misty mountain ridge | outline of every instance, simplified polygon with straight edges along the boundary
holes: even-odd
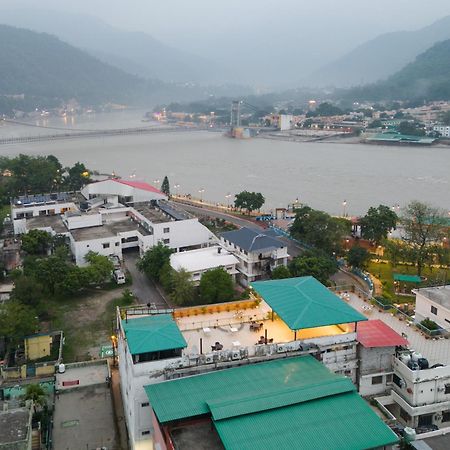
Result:
[[[374,39],[360,45],[342,57],[326,65],[307,79],[307,83],[314,86],[326,86],[347,87],[367,84],[387,78],[401,69],[411,62],[420,54],[437,42],[450,39],[450,16],[447,16],[426,27],[413,31],[400,31],[383,34]]]
[[[450,39],[437,43],[420,55],[412,62],[386,80],[372,84],[351,89],[348,92],[348,97],[352,99],[361,100],[372,100],[376,101],[383,100],[425,100],[429,101],[436,100],[450,100]]]
[[[1,19],[2,23],[51,34],[68,43],[84,50],[102,61],[129,73],[145,78],[161,79],[168,82],[187,82],[208,84],[230,82],[233,78],[230,73],[228,78],[225,70],[207,59],[181,51],[164,44],[147,33],[121,30],[110,25],[97,18],[92,16],[51,11],[31,10],[6,10],[1,12]]]

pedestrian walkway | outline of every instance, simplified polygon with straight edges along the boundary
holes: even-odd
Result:
[[[120,376],[118,368],[114,367],[111,370],[111,386],[114,408],[115,416],[119,437],[120,445],[123,450],[128,449],[128,441],[126,425],[124,412],[121,393],[120,386]]]
[[[429,360],[431,366],[438,363],[450,365],[450,340],[443,338],[428,338],[416,327],[388,312],[379,312],[379,309],[374,306],[370,308],[368,303],[364,301],[354,294],[350,294],[348,303],[354,308],[365,315],[369,319],[380,319],[398,333],[404,335],[408,340],[411,348],[420,353]]]

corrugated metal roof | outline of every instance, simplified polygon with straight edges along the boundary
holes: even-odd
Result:
[[[386,347],[390,347],[402,345],[403,346],[408,345],[408,341],[397,333],[381,320],[369,320],[358,324],[357,331],[357,339],[365,348]]]
[[[394,273],[393,276],[394,280],[398,281],[415,283],[419,283],[423,281],[421,277],[417,275],[402,274]]]
[[[131,181],[120,179],[113,178],[112,180],[121,184],[129,186],[134,188],[137,189],[146,191],[160,194],[164,196],[166,194],[164,194],[159,190],[153,186],[145,182],[139,181]]]
[[[174,319],[170,314],[161,314],[136,318],[126,320],[122,320],[122,326],[124,330],[128,344],[129,349],[131,354],[139,354],[174,349],[185,348],[187,344]]]
[[[240,229],[222,233],[220,236],[225,239],[236,245],[242,249],[247,251],[252,252],[274,249],[285,247],[285,244],[276,238],[266,235],[264,230],[255,230],[245,227]]]
[[[314,450],[320,449],[333,450],[357,450],[377,448],[396,443],[399,439],[379,418],[356,392],[348,392],[290,406],[213,422],[226,450],[254,450],[259,449],[270,450],[291,449]]]
[[[235,368],[216,371],[198,375],[145,386],[146,392],[159,421],[163,423],[179,419],[202,415],[210,413],[209,402],[214,403],[231,399],[235,402],[256,402],[253,406],[244,406],[254,410],[256,404],[264,409],[270,407],[271,401],[275,408],[280,406],[277,396],[290,393],[294,390],[314,386],[316,390],[320,392],[320,385],[325,386],[331,381],[345,379],[334,374],[311,356],[303,356],[248,365]],[[312,395],[304,390],[304,395]],[[301,401],[300,393],[296,400]],[[269,394],[269,398],[264,398]]]
[[[310,276],[277,280],[255,282],[250,285],[292,330],[355,322],[367,320],[367,318],[348,305],[341,299],[314,278]]]

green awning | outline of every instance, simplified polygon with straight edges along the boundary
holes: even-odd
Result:
[[[291,330],[295,330],[363,321],[366,317],[348,305],[313,277],[303,277],[255,282],[250,285],[288,326]]]
[[[172,315],[167,314],[154,315],[122,320],[122,324],[128,344],[129,349],[131,354],[138,354],[175,349],[186,348],[187,344]]]
[[[413,275],[403,274],[394,273],[393,276],[394,280],[397,281],[413,283],[418,283],[422,282],[422,278],[421,277],[417,275]]]

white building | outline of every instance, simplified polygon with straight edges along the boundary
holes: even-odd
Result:
[[[412,290],[416,295],[415,318],[415,322],[420,322],[425,319],[428,318],[436,323],[443,329],[449,331],[450,329],[450,285],[443,286],[423,288]]]
[[[433,127],[433,130],[440,133],[443,137],[450,137],[450,126],[441,125],[437,125]]]
[[[152,449],[152,429],[151,408],[144,387],[149,384],[226,368],[304,354],[312,354],[332,371],[346,375],[355,383],[358,364],[355,323],[367,319],[310,276],[284,280],[277,280],[255,283],[253,287],[259,296],[244,301],[163,311],[155,311],[150,308],[140,307],[128,308],[117,314],[118,344],[118,356],[122,396],[131,449]]]
[[[380,395],[389,391],[392,384],[393,372],[393,356],[395,355],[397,346],[408,346],[408,341],[393,330],[381,320],[369,320],[367,321],[358,323],[357,330],[357,337],[359,344],[359,357],[358,378],[357,382],[360,394],[366,396]]]
[[[194,283],[199,283],[202,276],[206,271],[217,268],[222,268],[228,272],[234,281],[237,273],[238,273],[236,266],[239,262],[237,258],[220,246],[212,246],[199,249],[175,253],[171,255],[170,260],[171,267],[178,272],[183,269],[191,274],[191,278]]]
[[[81,190],[82,195],[87,199],[91,199],[95,197],[101,197],[114,195],[118,197],[118,201],[122,204],[131,204],[139,202],[149,202],[153,200],[162,200],[167,199],[167,196],[153,186],[147,183],[139,181],[131,181],[114,178],[88,184]]]
[[[277,267],[282,265],[286,266],[289,257],[286,244],[275,237],[268,235],[270,232],[257,231],[244,227],[238,230],[226,232],[220,235],[220,243],[224,248],[235,256],[239,261],[237,268],[239,272],[238,277],[238,282],[244,286],[248,286],[252,282],[266,278],[271,271]]]

